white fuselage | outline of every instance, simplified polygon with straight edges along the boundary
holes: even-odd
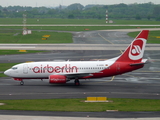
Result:
[[[100,61],[72,61],[56,62],[50,61],[42,62],[38,62],[24,63],[16,65],[6,71],[5,70],[5,74],[11,77],[20,78],[48,78],[50,74],[51,75],[63,75],[76,74],[97,73],[101,73],[99,72],[105,69],[109,69],[109,67],[116,61],[111,59],[112,60]]]

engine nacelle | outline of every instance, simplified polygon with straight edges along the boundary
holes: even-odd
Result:
[[[22,79],[18,78],[12,78],[17,81],[22,81]]]
[[[53,84],[57,83],[58,84],[63,84],[67,82],[67,80],[66,76],[60,75],[50,75],[49,78],[49,83]]]

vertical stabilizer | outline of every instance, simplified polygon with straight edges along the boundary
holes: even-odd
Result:
[[[132,62],[136,63],[137,62],[141,62],[142,60],[143,55],[144,53],[146,42],[148,38],[149,30],[142,30],[139,34],[128,47],[117,60],[117,61],[126,62]]]

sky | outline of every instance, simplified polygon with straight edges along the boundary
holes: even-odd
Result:
[[[160,4],[160,0],[0,0],[0,4],[2,7],[13,6],[24,6],[39,7],[44,6],[49,7],[53,7],[61,5],[63,5],[67,6],[74,3],[79,3],[85,6],[85,5],[90,4],[102,4],[107,5],[116,4],[123,3],[127,4],[138,3],[146,3],[151,2],[155,4]]]

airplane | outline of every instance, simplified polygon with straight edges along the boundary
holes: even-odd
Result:
[[[109,77],[122,74],[124,73],[133,71],[141,68],[147,63],[147,59],[143,59],[143,56],[147,39],[148,39],[149,30],[142,30],[132,42],[120,56],[110,59],[102,61],[50,61],[44,61],[36,62],[24,63],[18,64],[5,71],[4,74],[11,77],[15,80],[20,81],[20,85],[24,85],[23,79],[47,79],[48,82],[52,84],[64,84],[70,80],[74,80],[75,81],[75,85],[80,85],[79,79],[87,79],[98,78]]]

